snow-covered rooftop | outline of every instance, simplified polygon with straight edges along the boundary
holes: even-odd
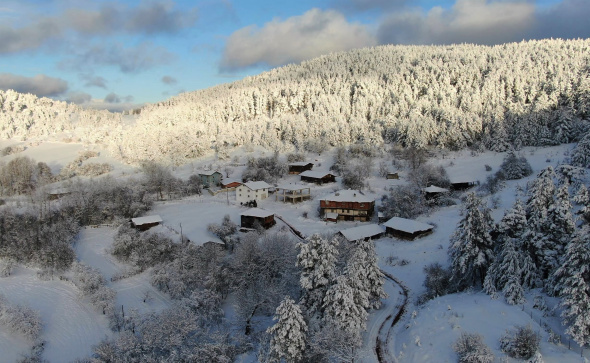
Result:
[[[238,179],[223,179],[221,183],[224,185],[227,185],[233,183],[240,183],[241,185],[242,181]]]
[[[252,190],[267,189],[271,187],[269,184],[263,181],[253,181],[242,184],[244,185],[250,189]]]
[[[408,233],[413,233],[421,231],[427,231],[434,228],[434,226],[424,223],[408,219],[398,217],[394,217],[389,220],[383,224],[383,226]]]
[[[299,174],[301,176],[315,178],[322,178],[328,175],[333,175],[333,174],[329,172],[317,171],[308,170]]]
[[[428,186],[430,187],[424,188],[423,187],[423,191],[427,193],[442,193],[449,192],[449,190],[447,189],[432,185]]]
[[[302,161],[304,162],[295,162],[287,164],[290,166],[307,166],[308,164],[312,164],[313,166],[313,163]]]
[[[240,214],[243,216],[248,216],[261,218],[265,218],[274,215],[274,213],[258,208],[252,208]]]
[[[340,231],[340,232],[346,239],[350,241],[354,241],[363,239],[375,236],[381,234],[385,232],[385,228],[383,226],[376,224],[370,224],[368,225],[364,225],[347,229]]]
[[[133,218],[130,220],[132,221],[134,225],[138,226],[146,224],[159,223],[163,222],[162,221],[161,217],[158,215],[151,215],[153,216],[148,216]]]
[[[321,199],[322,200],[334,201],[339,202],[354,202],[367,203],[374,202],[374,199],[365,195],[361,192],[356,190],[341,190],[331,194]]]
[[[216,173],[218,174],[222,174],[220,172],[216,171],[204,171],[200,173],[199,174],[199,175],[203,175],[210,176]]]

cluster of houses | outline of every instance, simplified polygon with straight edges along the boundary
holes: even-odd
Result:
[[[208,188],[221,187],[223,191],[236,191],[236,201],[243,205],[252,207],[240,214],[240,224],[242,229],[248,229],[260,227],[269,229],[276,224],[274,213],[258,208],[256,203],[269,197],[269,193],[274,193],[275,201],[281,201],[291,203],[301,202],[311,198],[311,189],[309,184],[290,184],[274,187],[263,181],[254,181],[244,182],[233,179],[224,179],[222,173],[215,172],[199,174],[202,184]],[[320,214],[325,221],[330,222],[346,221],[365,222],[370,222],[373,218],[375,211],[375,200],[361,191],[353,190],[340,190],[319,199]],[[379,224],[367,224],[343,230],[339,232],[343,237],[350,241],[373,239],[386,235],[406,240],[412,240],[433,233],[434,226],[413,220],[395,217],[385,221],[380,214]],[[321,184],[336,182],[335,175],[328,172],[312,171],[314,164],[307,162],[289,163],[289,174],[300,176],[302,182]],[[149,216],[131,219],[131,226],[144,231],[163,222],[159,216]],[[432,185],[422,189],[427,200],[438,198],[451,191],[448,189]],[[462,181],[450,184],[452,190],[462,190],[471,187],[477,183],[469,181]],[[389,173],[387,179],[399,179],[398,173]]]

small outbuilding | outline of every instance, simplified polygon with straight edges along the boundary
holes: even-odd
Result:
[[[394,237],[407,240],[413,240],[419,237],[422,237],[429,234],[433,232],[434,226],[424,223],[408,219],[398,217],[394,217],[389,220],[382,225],[386,228],[386,233]]]
[[[479,184],[479,182],[477,181],[465,179],[458,179],[454,180],[451,180],[451,189],[455,191],[460,191],[469,189]]]
[[[314,165],[315,164],[308,162],[294,162],[288,164],[289,172],[289,174],[293,174],[297,175],[301,173],[312,169]]]
[[[322,185],[320,184],[335,182],[336,180],[334,175],[328,172],[313,171],[309,170],[299,174],[301,178],[301,181],[314,183]]]
[[[386,179],[392,179],[397,180],[399,179],[399,175],[398,172],[388,172],[386,175]]]
[[[377,224],[369,224],[356,227],[346,229],[339,232],[345,238],[350,242],[362,240],[377,239],[381,237],[385,234],[385,227]]]
[[[429,187],[421,189],[424,193],[425,199],[429,200],[437,198],[444,194],[449,193],[449,189],[438,187],[439,186],[430,185]]]
[[[251,208],[241,214],[241,228],[254,228],[256,223],[257,222],[266,229],[270,228],[276,224],[273,213],[259,208]]]
[[[131,220],[131,226],[136,229],[142,231],[148,230],[149,229],[162,223],[163,222],[160,216],[158,215],[151,215],[153,216],[148,216],[133,218]]]

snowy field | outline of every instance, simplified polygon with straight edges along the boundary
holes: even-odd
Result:
[[[494,300],[482,293],[463,293],[437,298],[420,307],[415,306],[416,297],[423,292],[424,266],[437,261],[447,266],[449,239],[461,217],[461,207],[457,205],[438,209],[416,220],[436,226],[433,234],[411,242],[388,238],[377,239],[376,244],[381,268],[401,280],[410,290],[410,307],[401,322],[394,328],[396,333],[390,341],[389,351],[401,362],[453,362],[457,360],[451,345],[463,331],[480,333],[499,361],[506,357],[500,350],[499,337],[512,326],[531,324],[534,329],[541,332],[541,349],[545,362],[581,362],[579,354],[547,341],[547,334],[531,316],[519,306],[508,306],[502,299]],[[44,281],[37,279],[36,270],[20,267],[9,277],[0,279],[0,292],[12,303],[26,305],[40,312],[44,325],[42,339],[47,341],[43,357],[52,362],[66,362],[90,354],[92,346],[112,334],[104,317],[80,297],[72,284],[58,280]],[[75,251],[78,260],[99,270],[117,294],[115,303],[127,311],[133,309],[141,313],[161,310],[170,305],[170,299],[149,284],[149,271],[113,283],[110,278],[127,269],[109,254],[115,232],[114,227],[84,228],[77,237]],[[179,241],[181,229],[184,237],[197,244],[220,240],[206,229],[208,224],[220,222],[226,213],[236,224],[240,222],[239,214],[247,209],[235,201],[235,192],[213,196],[204,191],[202,196],[156,203],[148,215],[160,214],[164,225],[153,229]],[[310,184],[312,200],[290,205],[276,200],[272,194],[257,205],[276,214],[307,236],[316,233],[329,234],[363,224],[358,222],[325,223],[318,218],[318,199],[339,189],[340,182],[321,186]],[[452,180],[464,178],[484,182],[486,177],[496,172],[506,154],[489,152],[473,155],[467,150],[430,160],[432,164],[444,166]],[[516,199],[524,197],[519,190],[541,170],[549,165],[557,166],[573,144],[548,148],[527,148],[521,152],[533,167],[534,173],[530,178],[506,182],[506,187],[497,194],[497,206],[491,215],[499,222],[506,208],[510,208]],[[72,160],[83,147],[76,144],[45,143],[29,147],[21,153],[58,169]],[[11,334],[0,325],[0,361],[12,362],[30,348],[30,342]],[[402,169],[399,180],[387,180],[377,175],[377,166],[382,159],[376,158],[366,195],[376,198],[378,206],[381,197],[389,186],[403,184],[406,174]],[[368,343],[376,334],[376,324],[384,319],[385,312],[400,303],[399,290],[387,285],[389,296],[382,309],[371,314],[365,339]],[[208,158],[173,169],[176,176],[185,178],[209,167],[221,168],[230,162]],[[332,162],[333,152],[308,156],[316,165],[313,170],[327,171]],[[100,162],[113,162],[115,175],[136,175],[133,167],[120,165],[104,154]],[[372,347],[364,346],[359,355],[362,362],[373,362]],[[548,317],[548,325],[564,334],[558,317]],[[298,175],[287,175],[278,184],[300,183]],[[244,167],[233,167],[231,178],[238,178]],[[529,294],[526,306],[530,311],[533,295]],[[244,153],[237,153],[240,164],[245,162]],[[278,220],[274,229],[284,228],[284,224]],[[151,297],[147,302],[142,302],[146,293]],[[489,165],[493,171],[486,171],[484,165]],[[1,158],[8,161],[13,155]],[[261,156],[259,150],[252,156]]]

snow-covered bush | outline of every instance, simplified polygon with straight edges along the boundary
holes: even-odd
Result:
[[[426,288],[426,292],[418,297],[418,303],[424,303],[427,301],[436,297],[445,295],[451,292],[451,274],[449,270],[444,268],[438,262],[425,266],[423,270],[426,276],[423,284]]]
[[[231,219],[229,215],[225,215],[222,220],[221,224],[210,224],[206,227],[210,232],[219,237],[226,246],[227,249],[231,251],[233,248],[237,241],[237,236],[235,236],[238,229],[238,227]]]
[[[287,162],[291,163],[296,162],[302,162],[306,160],[306,158],[305,154],[301,153],[291,153],[287,154]]]
[[[539,350],[540,336],[532,328],[529,324],[528,326],[517,326],[511,331],[507,331],[500,340],[501,349],[511,357],[521,359],[529,359]]]
[[[112,315],[114,311],[115,293],[112,289],[106,286],[106,282],[100,271],[84,264],[75,262],[72,267],[73,274],[72,281],[77,288],[79,289],[82,296],[88,298],[93,306],[94,306],[105,315]]]
[[[101,175],[108,173],[113,170],[112,164],[104,163],[88,163],[80,166],[76,169],[76,174],[82,176],[86,176],[93,177]]]
[[[247,163],[247,166],[242,175],[242,179],[254,181],[265,181],[268,183],[275,183],[288,172],[288,167],[286,163],[279,161],[278,154],[268,157],[263,157],[258,159],[250,158]]]
[[[8,146],[0,150],[0,156],[5,156],[15,154],[23,151],[27,148],[25,146],[21,145],[15,145],[11,146]]]
[[[571,156],[571,165],[587,168],[590,166],[590,132],[588,132],[578,143],[572,151]]]
[[[527,176],[531,175],[533,171],[531,166],[527,160],[524,156],[517,156],[514,152],[509,152],[504,159],[496,175],[499,179],[508,180],[513,180],[520,179]]]
[[[382,201],[379,211],[383,213],[384,217],[388,219],[394,217],[413,218],[427,211],[425,199],[419,188],[415,185],[402,185],[390,188],[389,193],[382,196]]]
[[[453,348],[459,357],[458,362],[461,363],[490,363],[494,361],[494,356],[490,348],[483,342],[483,338],[480,334],[463,332],[457,341],[453,344]]]
[[[416,185],[423,188],[433,185],[444,188],[448,188],[451,184],[447,173],[443,166],[436,166],[429,164],[421,164],[415,168],[411,169],[408,175],[409,180]]]
[[[129,263],[141,270],[143,270],[161,263],[173,260],[178,249],[179,245],[175,243],[169,238],[159,233],[139,232],[127,226],[121,226],[116,235],[111,250],[111,254],[121,261]]]
[[[11,331],[21,335],[30,340],[34,341],[38,339],[41,333],[42,327],[42,323],[40,313],[28,307],[20,305],[14,305],[8,302],[4,296],[0,295],[0,324],[4,325]]]

